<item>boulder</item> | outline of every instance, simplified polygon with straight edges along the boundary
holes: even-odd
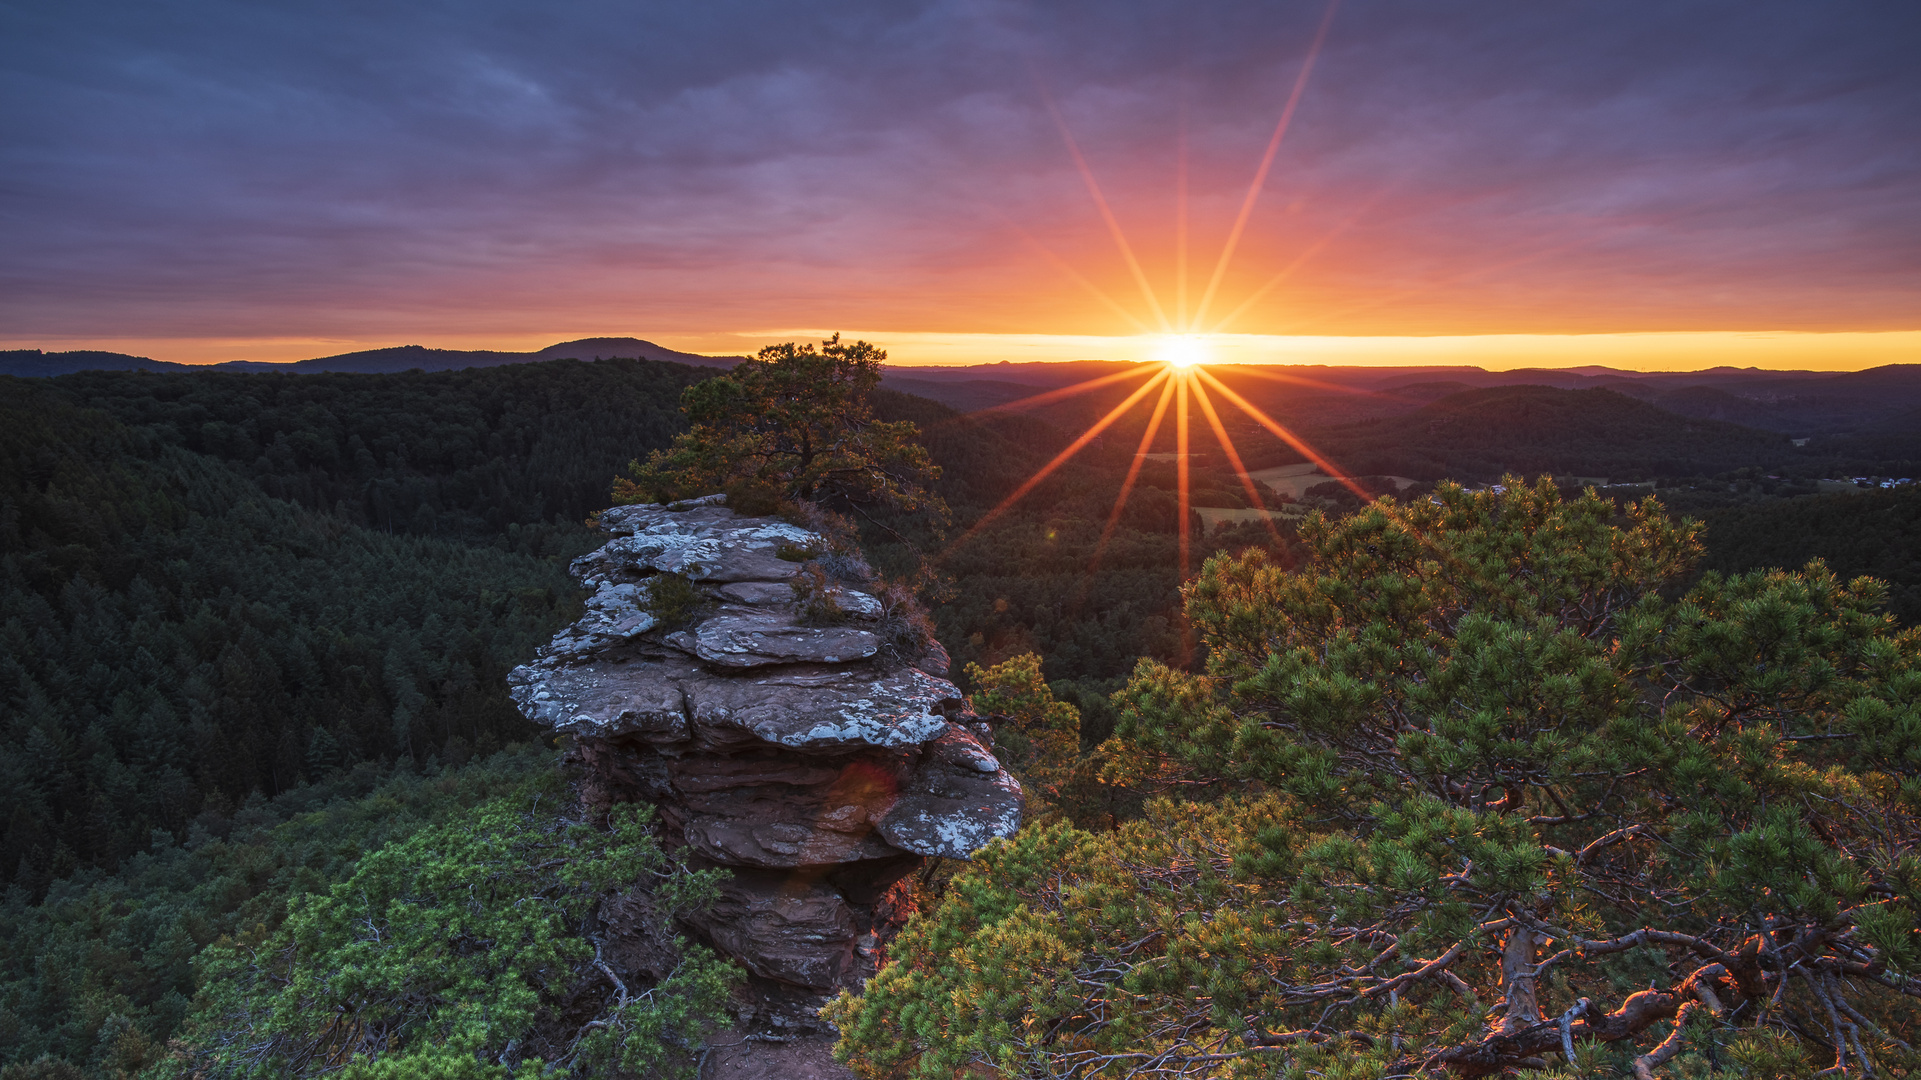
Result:
[[[955,727],[926,746],[900,797],[877,825],[882,837],[897,848],[922,855],[964,859],[996,837],[1011,835],[1020,825],[1021,792],[1019,782],[1003,770],[974,734]]]
[[[640,800],[656,806],[661,837],[696,865],[732,871],[719,904],[686,920],[689,928],[766,983],[816,995],[854,986],[872,970],[878,941],[902,918],[888,891],[927,856],[962,859],[1020,826],[1021,788],[989,752],[958,689],[946,679],[948,654],[891,623],[863,561],[843,555],[821,560],[805,582],[798,576],[830,546],[820,533],[786,521],[735,515],[718,495],[673,506],[617,506],[597,518],[612,540],[572,564],[571,573],[589,590],[585,615],[509,678],[511,695],[528,719],[571,738],[579,791],[590,808]],[[700,602],[665,613],[650,610],[650,578],[679,574]],[[826,566],[840,573],[824,590],[839,613],[830,626],[802,619],[797,583],[819,595]],[[641,899],[627,898],[604,925],[616,937],[652,934]],[[608,955],[632,958],[637,972],[661,952],[649,942],[614,940]]]
[[[725,667],[759,667],[805,663],[836,664],[872,658],[879,649],[879,638],[870,631],[846,627],[817,627],[797,625],[791,612],[730,612],[704,621],[695,632],[681,632],[676,643],[709,663]]]

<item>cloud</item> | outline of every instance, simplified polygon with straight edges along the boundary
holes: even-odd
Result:
[[[1126,303],[1139,305],[1044,108],[1056,102],[1163,292],[1173,293],[1176,147],[1186,131],[1193,265],[1206,272],[1324,11],[1317,3],[605,3],[249,4],[140,2],[10,6],[0,13],[0,211],[10,239],[0,257],[0,316],[21,335],[407,335],[451,325],[723,328],[788,324],[1113,332],[1118,321],[1022,239],[1038,242]],[[1311,333],[1776,327],[1883,329],[1912,326],[1921,242],[1921,78],[1912,62],[1921,27],[1911,5],[1871,0],[1644,4],[1351,1],[1342,6],[1230,282],[1242,297],[1307,249],[1340,232],[1236,329],[1280,331],[1319,317]]]

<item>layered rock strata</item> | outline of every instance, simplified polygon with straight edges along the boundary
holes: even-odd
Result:
[[[986,748],[987,734],[947,675],[947,658],[937,644],[922,643],[869,587],[873,573],[857,558],[829,557],[821,534],[777,519],[737,516],[716,496],[674,506],[619,506],[599,518],[614,539],[570,567],[590,593],[586,614],[510,678],[511,693],[526,717],[572,738],[584,797],[591,806],[638,800],[657,806],[663,837],[701,865],[731,869],[720,903],[694,920],[694,931],[763,979],[819,993],[854,984],[870,972],[876,937],[888,930],[887,892],[929,855],[964,859],[992,838],[1012,835],[1020,823],[1020,788]]]

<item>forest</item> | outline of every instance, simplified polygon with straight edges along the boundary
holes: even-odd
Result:
[[[722,370],[641,359],[557,360],[461,370],[383,374],[87,371],[50,378],[0,378],[0,779],[12,793],[0,846],[8,927],[0,941],[0,1079],[186,1075],[224,1014],[221,949],[270,934],[359,872],[363,855],[483,811],[509,836],[544,844],[563,827],[517,810],[555,758],[505,696],[504,676],[582,610],[565,564],[602,541],[587,524],[623,468],[686,432],[681,394]],[[1111,831],[1122,815],[1163,815],[1164,835],[1246,829],[1268,847],[1268,868],[1349,861],[1305,843],[1316,792],[1253,820],[1201,822],[1151,800],[1167,790],[1281,793],[1276,764],[1240,768],[1153,725],[1221,663],[1237,663],[1224,614],[1183,593],[1176,469],[1152,462],[1107,541],[1102,536],[1141,430],[1126,422],[981,528],[974,525],[1077,434],[1071,409],[964,413],[926,398],[880,388],[869,395],[876,417],[915,426],[952,519],[879,514],[862,533],[876,566],[935,570],[934,625],[969,693],[989,693],[1014,670],[1032,670],[1021,701],[1071,728],[1053,760],[1029,769],[1057,812],[979,886],[1031,894],[1021,863],[1065,843],[1095,879],[1114,861],[1161,858],[1142,834]],[[1921,623],[1921,485],[1841,491],[1834,477],[1914,475],[1911,439],[1895,428],[1799,448],[1780,433],[1676,414],[1612,390],[1497,386],[1449,391],[1394,417],[1333,416],[1313,438],[1355,474],[1421,481],[1411,506],[1443,480],[1483,484],[1510,474],[1607,477],[1642,487],[1583,498],[1575,479],[1540,489],[1626,529],[1647,491],[1701,522],[1698,553],[1634,583],[1649,596],[1669,596],[1820,557],[1836,582],[1872,574],[1886,589],[1804,604],[1848,607],[1856,659],[1886,649],[1862,621],[1892,614],[1892,633]],[[1188,572],[1228,592],[1263,574],[1305,574],[1360,542],[1324,522],[1370,511],[1351,495],[1307,495],[1331,517],[1194,530]],[[1246,508],[1243,484],[1219,454],[1192,460],[1195,507]],[[1247,424],[1230,425],[1251,470],[1301,461],[1288,448]],[[1909,766],[1813,757],[1809,767],[1853,768],[1907,791]],[[1135,748],[1134,776],[1096,780],[1112,737]],[[846,1029],[912,1042],[875,1014],[844,1013]],[[652,1032],[699,1018],[634,1016],[612,1026]],[[690,1001],[719,985],[690,952]],[[1104,783],[1130,794],[1091,806],[1085,792]],[[626,1044],[591,1051],[640,1069]],[[1485,812],[1490,789],[1446,812]],[[1275,706],[1234,699],[1220,708],[1250,713]],[[1566,851],[1599,840],[1555,834]],[[1793,1057],[1770,1042],[1753,1060]],[[1623,759],[1619,768],[1682,768]]]

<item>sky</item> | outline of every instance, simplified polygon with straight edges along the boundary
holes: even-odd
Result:
[[[386,345],[529,349],[576,337],[626,335],[715,354],[836,331],[878,342],[907,364],[1146,356],[1161,332],[1212,334],[1219,354],[1253,362],[1572,364],[1856,368],[1921,358],[1921,7],[1908,0],[1455,0],[1018,2],[1001,0],[637,3],[3,0],[0,20],[0,347],[105,348],[178,361],[289,360]]]

